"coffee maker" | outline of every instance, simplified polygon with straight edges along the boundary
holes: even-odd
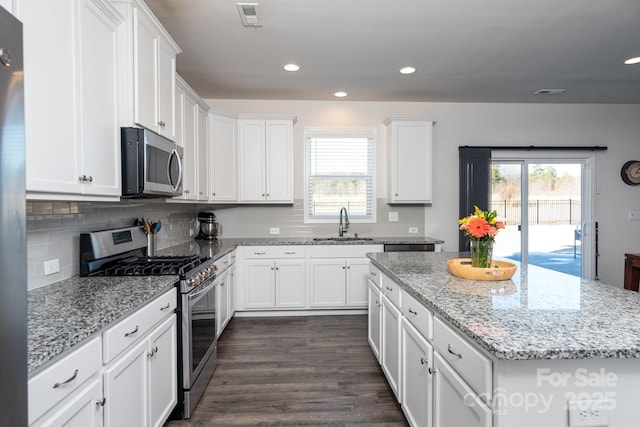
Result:
[[[217,236],[221,234],[222,230],[221,225],[216,222],[214,213],[210,211],[204,211],[198,213],[197,218],[200,223],[199,232],[200,233],[196,236],[196,240],[213,241],[217,239]]]

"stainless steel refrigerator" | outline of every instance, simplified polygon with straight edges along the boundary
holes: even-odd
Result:
[[[0,426],[27,426],[27,275],[25,201],[25,141],[24,120],[22,24],[4,9],[0,7],[0,197],[0,384],[3,390],[0,400]]]

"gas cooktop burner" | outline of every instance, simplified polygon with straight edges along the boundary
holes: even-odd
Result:
[[[162,275],[183,275],[210,258],[194,255],[192,256],[152,257],[143,257],[132,259],[119,260],[116,264],[99,271],[100,275],[111,276],[139,276]]]

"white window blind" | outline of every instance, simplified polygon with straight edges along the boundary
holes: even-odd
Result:
[[[374,219],[374,138],[371,131],[356,132],[356,130],[344,133],[334,132],[306,132],[306,161],[307,193],[305,210],[307,219],[312,220],[331,219],[338,218],[341,207],[346,207],[348,211],[350,220],[369,220]]]

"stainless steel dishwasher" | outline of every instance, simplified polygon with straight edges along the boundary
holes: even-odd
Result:
[[[427,252],[431,251],[431,252],[435,251],[435,244],[432,243],[428,244],[384,244],[384,252],[401,252],[410,251]]]

